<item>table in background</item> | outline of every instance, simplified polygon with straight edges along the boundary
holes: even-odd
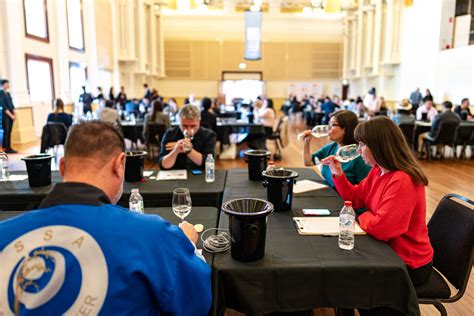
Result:
[[[265,256],[260,261],[245,263],[233,260],[229,252],[214,255],[213,267],[214,294],[212,314],[222,315],[226,307],[245,313],[258,313],[280,311],[310,310],[317,307],[363,308],[386,306],[397,308],[407,315],[419,315],[419,309],[416,294],[409,277],[405,264],[389,246],[368,236],[356,236],[354,251],[339,250],[337,237],[311,236],[300,236],[293,224],[292,216],[302,216],[300,209],[306,207],[330,209],[333,217],[337,215],[344,202],[331,187],[294,196],[292,211],[271,214],[268,218]],[[260,182],[248,181],[247,170],[230,170],[224,195],[224,200],[247,197],[266,198],[266,190]],[[312,169],[292,169],[300,173],[298,180],[308,179],[320,182],[324,181]],[[219,221],[219,227],[228,228],[228,216],[222,214]]]
[[[204,229],[216,227],[218,220],[219,213],[217,209],[213,207],[193,207],[189,215],[186,217],[186,221],[195,224],[202,224],[204,227]],[[171,223],[177,225],[181,220],[172,212],[171,207],[161,207],[157,208],[145,208],[145,214],[155,214],[160,216]],[[0,221],[22,214],[29,211],[4,211],[0,213]],[[203,251],[203,254],[208,264],[210,265],[212,261],[212,254]],[[197,244],[197,249],[202,249],[202,243],[199,237]],[[159,235],[157,235],[157,239],[159,239]]]
[[[413,141],[415,150],[417,150],[418,146],[418,136],[423,133],[431,131],[431,128],[432,122],[420,121],[416,121],[414,124],[414,137]],[[470,135],[469,131],[471,131],[471,134],[474,129],[474,121],[461,121],[459,126],[458,129],[457,134],[466,134],[466,133]],[[460,130],[470,130],[461,132]]]
[[[124,187],[122,196],[118,204],[128,208],[128,202],[132,188],[138,188],[144,199],[144,203],[146,207],[152,207],[171,206],[172,200],[172,193],[175,188],[184,187],[190,189],[193,206],[211,206],[220,208],[226,180],[227,170],[216,170],[215,177],[215,182],[209,183],[205,182],[205,174],[195,175],[188,171],[188,180],[169,180],[157,181],[146,176],[143,182],[124,182]],[[33,188],[29,186],[28,179],[17,181],[0,182],[0,211],[21,210],[27,210],[36,209],[45,196],[51,192],[55,184],[62,182],[58,171],[52,171],[52,184],[48,186]],[[11,174],[17,174],[26,175],[26,171],[16,171]],[[153,171],[155,177],[158,171]]]

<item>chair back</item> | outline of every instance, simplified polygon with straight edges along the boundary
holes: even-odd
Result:
[[[466,144],[469,140],[473,131],[474,131],[474,125],[462,125],[462,124],[458,127],[456,139],[456,144],[461,145],[462,145]]]
[[[458,289],[465,289],[470,273],[472,267],[474,238],[474,202],[461,196],[454,194],[448,194],[441,200],[436,209],[428,224],[428,231],[431,243],[434,249],[434,254],[433,265],[439,271]]]
[[[457,121],[451,120],[453,121],[449,121],[441,122],[437,133],[434,138],[434,142],[435,144],[446,145],[452,146],[454,144],[456,137],[456,133],[460,123]]]
[[[415,124],[413,123],[401,123],[399,126],[408,144],[413,144],[414,142],[414,138]]]
[[[149,144],[153,144],[160,145],[162,137],[163,137],[164,133],[166,130],[166,126],[165,124],[153,123],[148,123],[148,132],[146,142]]]
[[[62,123],[54,122],[50,122],[46,124],[46,130],[50,137],[49,138],[48,149],[49,147],[53,147],[56,145],[64,145],[66,140],[67,134],[67,127]]]

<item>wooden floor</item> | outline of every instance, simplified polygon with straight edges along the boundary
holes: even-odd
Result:
[[[421,161],[422,166],[429,179],[430,183],[426,189],[427,201],[427,221],[429,220],[436,206],[444,195],[448,193],[456,193],[474,200],[474,159],[468,160],[447,159],[440,161]],[[275,164],[278,166],[287,167],[304,167],[301,152],[302,143],[296,139],[297,131],[305,130],[302,122],[296,119],[290,123],[290,145],[283,150],[283,159]],[[474,315],[474,270],[472,271],[468,287],[464,296],[461,300],[455,303],[445,305],[449,315]],[[39,152],[39,141],[22,146],[15,146],[20,153],[15,155],[10,155],[11,169],[24,169],[23,163],[20,159],[22,156]],[[233,160],[217,160],[216,165],[218,169],[241,168],[246,168],[246,162],[242,159],[237,159]],[[422,305],[421,308],[422,315],[439,315],[436,309],[430,306]],[[325,308],[315,309],[315,315],[334,315],[333,310]],[[311,146],[314,151],[325,143],[323,140],[319,140],[313,139]],[[145,169],[157,169],[158,165],[148,162]],[[227,316],[242,315],[234,311],[228,311]]]

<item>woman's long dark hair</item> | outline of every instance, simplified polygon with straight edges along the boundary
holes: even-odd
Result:
[[[355,130],[354,136],[356,141],[364,143],[370,149],[375,160],[379,166],[392,171],[400,170],[408,174],[415,183],[420,184],[428,185],[428,180],[417,161],[414,157],[410,149],[400,128],[388,118],[384,116],[378,116],[370,120],[359,124]]]
[[[331,116],[335,119],[336,123],[340,125],[340,128],[344,129],[344,135],[342,141],[343,145],[355,144],[356,142],[354,138],[354,131],[358,123],[358,118],[356,114],[350,111],[346,110],[341,110],[333,113]]]
[[[59,111],[65,112],[64,111],[64,103],[62,99],[60,98],[59,98],[55,100],[55,108],[54,113],[56,114],[60,113]]]
[[[163,111],[163,105],[161,101],[157,100],[154,100],[152,106],[152,112],[151,121],[155,121],[157,113]]]

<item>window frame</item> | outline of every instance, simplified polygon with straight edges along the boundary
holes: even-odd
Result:
[[[69,29],[69,23],[70,25],[69,17],[68,4],[69,0],[66,0],[66,19],[67,25],[68,43],[69,49],[84,53],[85,51],[85,41],[84,28],[83,9],[83,0],[79,0],[80,4],[81,23],[82,35],[82,40],[83,46],[82,48],[78,48],[73,46],[71,46],[71,41]]]
[[[51,76],[51,91],[52,101],[56,100],[55,89],[54,73],[53,68],[53,62],[52,58],[45,57],[31,54],[25,53],[25,66],[27,81],[27,85],[28,93],[31,99],[30,85],[30,81],[29,79],[30,75],[28,69],[28,61],[30,60],[34,60],[48,63],[49,65],[50,72]]]
[[[44,2],[44,12],[46,27],[46,37],[42,37],[29,33],[28,34],[26,9],[25,0],[22,1],[23,5],[24,26],[25,32],[25,37],[28,38],[35,40],[41,41],[46,43],[50,43],[49,30],[48,12],[47,7],[47,0],[43,0]]]

